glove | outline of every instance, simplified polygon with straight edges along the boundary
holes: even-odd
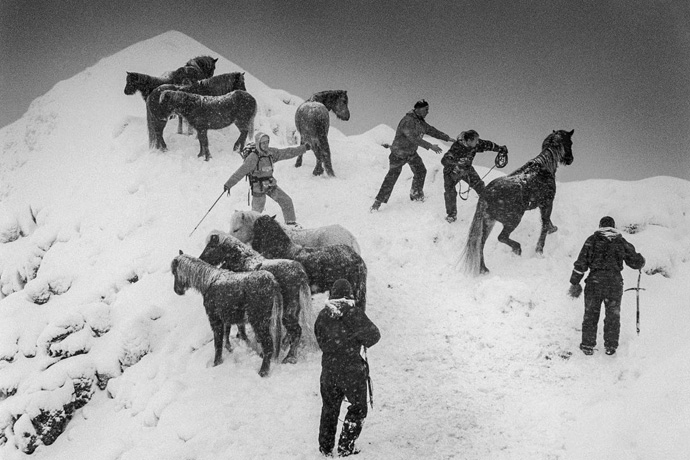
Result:
[[[571,284],[568,291],[568,295],[572,298],[577,298],[581,295],[582,291],[582,287],[579,283],[577,284]]]
[[[230,196],[230,188],[226,185],[225,184],[224,189],[228,196]]]
[[[507,155],[508,154],[508,150],[506,146],[503,146],[499,147],[498,153],[503,155]]]

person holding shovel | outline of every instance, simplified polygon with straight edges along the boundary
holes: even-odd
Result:
[[[570,279],[569,295],[574,298],[578,298],[583,290],[579,283],[588,269],[590,274],[585,281],[585,308],[582,326],[582,341],[579,348],[587,355],[592,355],[596,344],[598,322],[602,303],[605,307],[604,334],[604,344],[607,356],[614,354],[619,344],[620,322],[620,308],[623,291],[623,280],[621,274],[624,263],[633,269],[640,270],[645,264],[645,258],[637,252],[634,246],[626,240],[615,227],[615,222],[612,217],[606,216],[599,221],[599,229],[586,240],[575,263]]]

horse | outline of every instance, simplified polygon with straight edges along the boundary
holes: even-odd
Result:
[[[282,314],[282,300],[278,283],[272,274],[262,270],[243,273],[237,273],[217,268],[201,260],[185,254],[180,251],[180,255],[174,258],[171,264],[171,269],[174,279],[174,292],[182,296],[190,287],[202,294],[204,306],[213,332],[215,353],[213,367],[222,363],[222,350],[223,338],[228,351],[232,351],[228,338],[231,324],[244,324],[246,316],[262,348],[262,362],[259,372],[260,377],[268,376],[270,368],[270,361],[273,356],[278,359],[280,352],[280,341],[281,331],[279,318]],[[271,338],[271,328],[275,336]]]
[[[313,247],[322,247],[334,245],[343,244],[351,247],[357,254],[361,254],[360,247],[354,235],[342,226],[338,224],[333,224],[325,226],[303,229],[298,229],[280,225],[288,235],[292,242],[302,246]],[[254,235],[253,230],[255,220],[263,214],[255,211],[236,211],[231,215],[230,228],[230,234],[245,244],[251,244]]]
[[[172,71],[166,72],[160,77],[156,77],[140,73],[130,72],[126,72],[126,85],[124,89],[125,95],[134,95],[138,90],[145,101],[153,90],[159,86],[165,84],[182,84],[212,77],[215,71],[215,67],[217,60],[209,56],[199,56],[188,61],[184,66]]]
[[[570,165],[573,161],[571,137],[575,131],[558,130],[552,133],[543,141],[541,153],[507,176],[496,178],[488,184],[479,198],[466,243],[461,259],[468,274],[476,275],[490,272],[485,264],[483,251],[485,243],[496,221],[503,223],[503,228],[497,240],[510,246],[514,254],[521,255],[521,245],[508,237],[519,224],[525,211],[539,208],[541,213],[541,231],[536,247],[536,252],[542,254],[546,235],[557,231],[550,218],[556,191],[555,174],[559,164]]]
[[[232,148],[236,151],[241,151],[244,147],[247,137],[253,130],[257,106],[255,98],[245,91],[240,90],[221,96],[203,96],[182,91],[174,91],[166,90],[161,92],[158,99],[148,98],[147,103],[147,120],[150,148],[166,150],[167,146],[163,138],[163,132],[169,115],[174,112],[184,117],[192,127],[196,129],[200,147],[199,156],[208,161],[211,156],[209,148],[207,130],[212,129],[222,129],[234,123],[240,131],[240,135]]]
[[[351,247],[344,245],[337,245],[322,247],[306,247],[293,243],[280,225],[272,216],[262,215],[255,221],[252,248],[268,259],[292,259],[302,264],[308,276],[312,293],[316,293],[329,291],[333,283],[337,280],[343,278],[349,281],[353,289],[355,303],[364,310],[366,306],[366,288],[367,268],[365,262]]]
[[[273,274],[279,284],[283,300],[283,324],[287,332],[286,340],[289,345],[289,350],[282,363],[295,363],[297,347],[302,336],[302,328],[301,323],[313,329],[314,319],[307,319],[305,315],[311,313],[311,294],[308,282],[308,277],[301,264],[293,260],[283,259],[266,259],[260,254],[231,235],[221,232],[213,231],[206,237],[206,245],[199,259],[215,266],[235,272],[243,272],[259,270],[264,270]]]
[[[331,90],[315,93],[298,107],[295,114],[295,125],[300,134],[301,144],[309,143],[316,157],[316,164],[312,174],[319,177],[324,171],[324,166],[326,173],[330,176],[335,176],[332,166],[330,149],[327,136],[329,131],[330,121],[328,111],[332,111],[339,119],[347,121],[350,117],[347,92],[343,90]],[[302,163],[302,154],[296,160],[295,167],[300,167]]]
[[[167,90],[181,91],[196,94],[208,96],[221,96],[236,90],[241,90],[246,91],[244,76],[244,72],[232,72],[211,77],[189,83],[184,85],[170,84],[164,84],[159,86],[149,93],[149,97],[154,101],[160,100],[160,92]],[[180,117],[180,121],[178,125],[178,134],[182,134],[182,117]],[[154,110],[159,106],[153,104]]]

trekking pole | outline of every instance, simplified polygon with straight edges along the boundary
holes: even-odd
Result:
[[[206,217],[217,203],[226,191],[224,190],[215,201],[213,204],[199,222],[189,235],[189,238],[199,226]]]
[[[640,288],[641,272],[641,268],[638,273],[637,287],[633,288],[629,288],[624,291],[636,290],[636,327],[638,336],[640,332],[640,291],[646,289]]]

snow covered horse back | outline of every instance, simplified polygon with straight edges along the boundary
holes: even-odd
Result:
[[[295,114],[295,124],[301,138],[301,145],[309,142],[316,157],[316,164],[312,174],[319,177],[325,171],[330,176],[335,176],[332,166],[330,149],[328,141],[330,122],[328,111],[332,111],[339,119],[347,121],[350,117],[347,92],[343,90],[332,90],[319,92],[313,95],[298,107]],[[302,164],[301,154],[296,161],[295,166],[299,168]]]
[[[322,247],[340,244],[350,246],[357,254],[361,254],[360,246],[352,233],[342,226],[338,224],[333,224],[325,226],[303,229],[297,229],[289,227],[281,226],[295,244],[308,247]],[[230,234],[244,243],[251,244],[254,233],[254,221],[263,214],[253,211],[235,211],[231,217],[230,228]]]
[[[218,59],[207,56],[199,56],[188,61],[185,65],[173,71],[166,72],[160,77],[156,77],[140,73],[132,72],[127,72],[126,81],[126,85],[123,92],[127,95],[134,95],[138,90],[145,101],[152,91],[159,86],[165,84],[184,84],[212,77],[215,71],[215,66]]]
[[[313,334],[313,326],[316,315],[311,312],[311,294],[308,282],[308,277],[301,264],[293,260],[285,259],[267,259],[251,248],[229,234],[215,231],[207,235],[205,248],[199,258],[212,265],[225,269],[237,272],[242,272],[258,270],[265,270],[273,274],[279,283],[284,305],[282,321],[287,333],[286,341],[291,345],[283,363],[295,363],[297,348],[303,335],[303,327],[307,328],[307,340],[312,346],[316,343]]]
[[[224,337],[226,347],[231,352],[228,334],[232,324],[243,324],[247,318],[262,348],[263,358],[259,376],[267,376],[270,369],[270,359],[275,355],[277,360],[280,352],[282,301],[278,284],[273,274],[262,270],[243,273],[237,273],[217,268],[201,260],[184,254],[180,250],[180,255],[174,258],[171,264],[171,269],[174,279],[174,292],[181,296],[191,287],[203,295],[203,302],[214,337],[214,367],[222,363],[222,349]],[[271,328],[275,334],[272,338]]]
[[[302,264],[309,277],[310,285],[313,293],[328,291],[336,280],[343,278],[349,281],[353,289],[354,299],[357,305],[364,310],[366,306],[366,290],[367,268],[365,262],[351,247],[344,245],[337,245],[321,247],[304,247],[293,243],[283,229],[273,217],[262,215],[256,221],[254,225],[254,237],[252,243],[252,247],[266,258],[273,259],[292,259]]]
[[[207,131],[211,129],[215,130],[224,128],[234,123],[240,131],[240,135],[232,148],[236,151],[241,151],[244,147],[247,137],[253,130],[257,104],[255,98],[245,91],[240,90],[221,96],[204,96],[178,91],[170,91],[166,90],[161,92],[159,98],[154,100],[150,96],[147,101],[147,119],[150,148],[167,150],[163,137],[163,132],[169,115],[174,112],[184,117],[197,132],[200,148],[198,156],[208,160],[211,156],[209,148]]]
[[[541,153],[518,169],[506,176],[495,179],[489,183],[479,198],[464,251],[461,257],[465,272],[472,275],[478,275],[489,271],[485,264],[483,252],[485,243],[496,221],[503,223],[503,228],[498,237],[499,241],[508,245],[516,255],[521,255],[521,244],[508,237],[519,224],[525,211],[539,208],[541,213],[541,231],[536,247],[536,252],[542,254],[546,235],[556,231],[557,227],[553,225],[550,218],[556,191],[555,174],[559,164],[570,165],[573,161],[571,137],[575,131],[558,130],[552,133],[543,141]]]

